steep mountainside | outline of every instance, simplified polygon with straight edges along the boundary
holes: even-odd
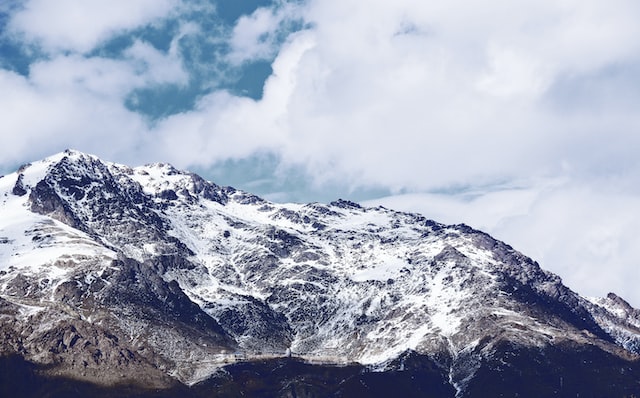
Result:
[[[511,247],[465,225],[446,226],[413,214],[381,208],[367,208],[342,200],[328,204],[277,204],[229,187],[221,187],[164,163],[131,168],[68,150],[0,178],[0,336],[4,367],[51,387],[73,383],[109,395],[110,388],[120,387],[118,394],[207,394],[289,396],[384,396],[392,384],[409,396],[478,396],[480,391],[519,396],[598,396],[600,390],[612,397],[640,392],[640,313],[614,294],[602,299],[585,299],[563,285],[560,279]]]

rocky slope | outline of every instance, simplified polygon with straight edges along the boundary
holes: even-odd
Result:
[[[573,393],[595,394],[594,386],[614,384],[614,397],[639,392],[640,313],[614,294],[602,299],[586,299],[565,287],[559,279],[511,247],[465,225],[447,226],[415,215],[382,208],[367,208],[342,200],[328,204],[276,204],[232,188],[219,186],[163,163],[133,168],[103,161],[90,155],[68,150],[0,178],[0,335],[5,367],[33,369],[22,373],[51,380],[70,380],[107,391],[114,386],[128,386],[160,394],[175,391],[240,393],[288,396],[357,395],[382,396],[384,383],[398,376],[397,388],[408,388],[406,395],[424,396],[431,386],[438,396],[474,396],[491,384],[497,394],[533,396]]]

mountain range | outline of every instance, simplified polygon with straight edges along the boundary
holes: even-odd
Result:
[[[510,246],[466,225],[445,225],[415,214],[339,200],[331,203],[283,204],[270,202],[248,192],[214,184],[197,175],[162,163],[132,167],[104,161],[93,155],[70,150],[24,166],[0,179],[0,393],[5,396],[194,396],[250,396],[301,397],[347,396],[494,397],[500,396],[619,397],[640,395],[640,312],[613,293],[603,298],[586,298],[564,286],[561,279]]]

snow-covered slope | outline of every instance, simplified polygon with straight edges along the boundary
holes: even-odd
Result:
[[[594,346],[609,354],[631,358],[640,352],[640,323],[638,313],[616,296],[587,300],[565,287],[557,277],[511,247],[465,225],[446,226],[413,214],[381,208],[367,208],[342,200],[327,204],[277,204],[229,187],[221,187],[162,163],[132,168],[102,161],[90,155],[68,150],[0,178],[0,302],[5,353],[18,353],[36,363],[66,365],[56,367],[58,373],[109,384],[123,376],[126,369],[144,369],[151,384],[166,385],[174,378],[189,384],[202,380],[230,362],[294,355],[316,363],[334,364],[361,363],[379,371],[393,369],[408,351],[431,357],[448,373],[449,381],[461,394],[478,369],[504,342],[530,348],[577,344]]]

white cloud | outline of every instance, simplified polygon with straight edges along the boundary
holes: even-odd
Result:
[[[87,52],[115,33],[124,31],[148,24],[159,18],[165,16],[178,5],[178,0],[87,0],[83,1],[67,0],[28,0],[19,12],[13,16],[10,22],[10,28],[15,32],[23,34],[29,39],[40,43],[46,51],[53,52],[64,51]]]
[[[312,39],[305,31],[296,35],[296,39],[285,45],[286,49],[273,64],[273,75],[269,77],[265,85],[265,94],[261,101],[233,96],[225,92],[217,92],[202,99],[195,111],[171,116],[159,123],[155,133],[158,140],[150,145],[157,145],[157,150],[167,160],[184,167],[195,164],[206,165],[219,160],[245,157],[259,151],[276,151],[287,146],[290,138],[287,134],[289,126],[291,92],[297,87],[297,74],[294,69],[298,68],[300,59],[313,45]]]
[[[88,58],[78,55],[62,55],[33,63],[28,77],[0,69],[0,91],[7,94],[0,97],[0,107],[3,111],[3,117],[0,122],[3,144],[0,148],[0,157],[5,165],[43,157],[69,147],[78,148],[110,158],[115,156],[137,163],[136,156],[140,156],[143,144],[148,138],[148,128],[141,115],[126,109],[123,101],[132,90],[167,83],[184,84],[188,76],[181,66],[180,60],[173,53],[163,54],[144,43],[137,42],[125,52],[126,58],[119,60],[96,57]]]
[[[230,156],[264,150],[276,151],[286,164],[306,168],[317,182],[346,181],[355,187],[375,185],[398,190],[426,190],[456,186],[474,186],[522,177],[549,178],[568,169],[578,174],[599,168],[602,163],[621,164],[620,153],[629,164],[639,163],[625,148],[638,141],[636,132],[640,116],[631,111],[640,94],[620,98],[613,93],[598,98],[596,113],[588,100],[577,101],[570,113],[556,107],[558,86],[568,79],[599,81],[602,71],[616,65],[639,65],[640,27],[630,16],[640,7],[633,1],[618,0],[615,7],[605,7],[594,1],[504,3],[488,1],[475,8],[458,2],[446,5],[408,0],[398,2],[368,1],[313,1],[298,11],[314,28],[290,37],[280,50],[262,100],[256,102],[215,93],[203,100],[197,110],[177,116],[174,120],[200,119],[191,144],[201,156],[192,157],[194,163],[206,164]],[[235,29],[240,59],[257,55],[262,49],[257,37],[276,28],[275,12],[261,8],[250,16],[241,18]],[[160,134],[170,143],[185,130],[165,127],[173,122],[167,121]],[[587,84],[580,97],[597,96]]]
[[[68,147],[77,148],[129,163],[135,163],[159,159],[149,152],[150,130],[145,117],[126,108],[125,101],[133,90],[167,84],[186,85],[190,78],[184,66],[178,43],[183,37],[199,29],[195,23],[181,20],[181,26],[166,52],[160,51],[148,43],[138,39],[117,58],[105,58],[98,56],[88,56],[86,52],[113,36],[168,16],[179,3],[173,0],[113,2],[95,1],[81,2],[31,0],[11,16],[8,33],[17,33],[13,40],[23,39],[25,46],[32,41],[38,42],[49,55],[30,64],[28,76],[24,76],[5,70],[0,70],[0,92],[4,93],[0,100],[3,117],[0,123],[1,136],[4,144],[0,150],[3,168],[14,167],[16,163],[45,156]],[[175,11],[190,11],[187,7]]]
[[[230,62],[237,65],[247,61],[252,61],[272,58],[278,52],[278,46],[279,34],[283,27],[282,25],[299,17],[299,7],[289,4],[285,4],[280,7],[274,8],[262,7],[257,9],[250,15],[241,16],[234,26],[230,40],[230,45],[232,50],[228,57]]]
[[[133,89],[161,84],[186,84],[189,77],[182,65],[181,60],[174,50],[165,55],[147,43],[136,41],[133,45],[124,51],[125,58],[120,60],[98,57],[85,58],[79,55],[59,55],[49,59],[36,62],[31,65],[28,80],[33,87],[44,92],[60,95],[74,94],[93,95],[114,101],[114,105],[121,105],[124,98]]]
[[[233,63],[239,64],[246,60],[255,59],[264,59],[272,55],[276,50],[270,37],[277,28],[280,21],[272,10],[267,8],[259,8],[254,13],[249,16],[243,16],[239,18],[232,34],[231,43],[233,50],[229,57]]]
[[[536,97],[545,92],[551,82],[549,80],[549,74],[544,65],[540,65],[538,60],[526,53],[511,49],[498,48],[490,46],[488,50],[488,70],[478,79],[477,88],[491,95],[502,97],[518,97],[523,95]]]
[[[55,84],[42,86],[14,73],[0,70],[0,92],[12,94],[0,96],[0,107],[3,111],[1,126],[3,144],[0,148],[0,157],[6,163],[37,159],[69,147],[78,147],[108,157],[121,155],[123,148],[132,149],[145,130],[145,126],[140,117],[128,111],[118,102],[113,101],[111,97],[97,94],[87,90],[71,88],[63,91],[58,90]],[[105,143],[118,143],[109,146]]]
[[[129,48],[124,53],[135,69],[137,74],[143,77],[147,84],[176,84],[185,85],[188,83],[189,77],[185,69],[177,47],[176,40],[173,42],[167,55],[149,44],[138,40]]]
[[[139,83],[132,66],[122,62],[103,58],[93,58],[89,59],[73,55],[56,57],[50,60],[42,61],[32,64],[29,77],[29,81],[35,89],[55,95],[73,92],[78,93],[84,91],[92,93],[96,95],[118,99],[123,97],[127,93],[131,86]]]

